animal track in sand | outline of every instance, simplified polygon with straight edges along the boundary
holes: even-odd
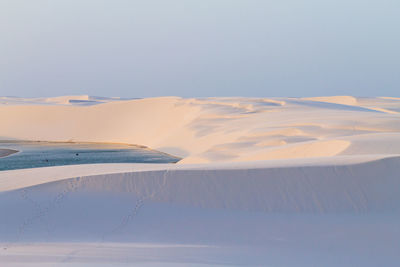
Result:
[[[14,242],[10,242],[9,244],[4,246],[3,249],[6,250],[10,248],[16,244],[22,238],[26,231],[26,228],[30,226],[38,220],[43,222],[43,218],[53,210],[64,200],[67,195],[77,190],[80,178],[75,178],[68,181],[68,185],[62,192],[58,194],[50,201],[48,205],[44,207],[34,200],[28,197],[27,193],[27,189],[23,189],[21,192],[22,199],[31,203],[35,206],[35,210],[33,214],[22,222],[19,226],[16,239]]]

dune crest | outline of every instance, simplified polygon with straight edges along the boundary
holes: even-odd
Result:
[[[332,103],[346,105],[357,105],[358,102],[356,98],[351,96],[328,96],[324,97],[317,97],[303,98],[304,100],[308,100],[315,101]]]

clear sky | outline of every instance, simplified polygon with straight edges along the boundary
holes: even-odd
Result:
[[[24,0],[0,0],[0,96],[48,96],[82,94],[101,96],[141,97],[172,95],[187,97],[198,96],[311,96],[326,95],[384,96],[400,96],[400,0],[170,0]]]

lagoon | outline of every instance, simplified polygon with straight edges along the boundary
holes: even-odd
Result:
[[[5,170],[55,166],[82,164],[107,163],[175,163],[181,159],[164,153],[139,146],[126,144],[98,143],[51,142],[35,141],[0,141],[0,149],[18,150],[19,152],[6,157],[0,158],[0,171]]]

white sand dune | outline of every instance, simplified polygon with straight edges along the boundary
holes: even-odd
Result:
[[[185,158],[181,163],[198,163],[231,161],[260,160],[283,158],[315,157],[339,155],[346,152],[349,147],[355,148],[351,141],[353,136],[382,134],[383,141],[386,134],[396,135],[397,144],[400,141],[398,115],[397,111],[400,107],[400,100],[377,98],[355,98],[351,97],[304,99],[285,98],[267,99],[229,98],[184,99],[176,97],[155,98],[112,102],[89,106],[61,105],[31,105],[29,101],[24,105],[0,105],[0,131],[2,139],[11,138],[28,140],[114,142],[137,144],[143,145]],[[376,142],[364,142],[360,149],[373,150]],[[391,112],[378,111],[377,109],[391,110]],[[398,149],[390,154],[400,153]]]
[[[85,95],[78,95],[76,96],[64,96],[44,98],[32,98],[10,97],[0,97],[0,104],[3,105],[84,105],[84,106],[88,105],[92,105],[115,101],[124,100],[117,97],[112,98],[108,97],[96,97]]]
[[[174,97],[122,101],[114,101],[83,106],[77,103],[32,104],[28,101],[22,105],[0,105],[0,132],[3,139],[63,141],[119,142],[144,145],[184,158],[179,164],[101,164],[51,167],[0,172],[0,266],[88,266],[101,264],[105,266],[202,266],[206,265],[307,266],[396,266],[400,260],[398,252],[400,235],[400,123],[400,100],[392,98],[327,97],[306,99],[288,98],[261,99],[232,98],[183,99]]]
[[[346,156],[338,156],[333,158],[319,159],[312,159],[304,161],[283,160],[266,162],[262,161],[244,163],[237,165],[222,163],[198,165],[148,164],[103,164],[40,168],[22,171],[17,170],[0,172],[0,192],[15,192],[14,190],[27,189],[42,192],[60,192],[71,189],[69,185],[74,183],[74,189],[95,193],[113,192],[118,193],[131,193],[137,197],[157,202],[175,203],[206,208],[237,210],[275,212],[342,212],[391,211],[400,207],[394,204],[400,202],[400,180],[397,173],[400,168],[400,156],[366,156],[362,157]],[[80,173],[79,178],[72,173]]]
[[[0,263],[5,264],[74,264],[78,266],[99,263],[109,266],[134,264],[155,266],[204,264],[214,266],[221,265],[348,266],[394,266],[398,261],[398,247],[400,215],[400,180],[398,176],[400,169],[400,156],[338,156],[333,158],[247,162],[237,164],[223,163],[201,165],[167,165],[147,166],[131,164],[87,165],[86,171],[109,173],[68,178],[65,173],[73,171],[73,166],[36,169],[31,176],[20,175],[18,171],[1,172],[0,179],[10,178],[1,185],[3,191],[0,195],[0,214],[8,214],[0,219],[0,233],[3,249],[0,253]],[[25,188],[22,182],[24,177],[28,180]],[[36,180],[35,177],[48,177],[44,180]],[[370,251],[374,251],[374,257],[367,256]]]

